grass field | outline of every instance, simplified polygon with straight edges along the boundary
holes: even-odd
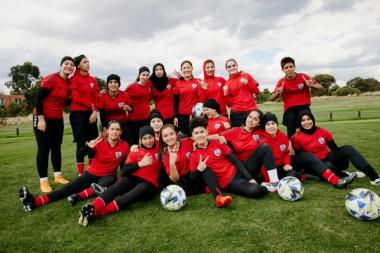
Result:
[[[95,221],[85,228],[77,225],[79,206],[71,207],[65,199],[37,209],[30,213],[25,213],[17,197],[19,187],[23,184],[27,184],[32,192],[38,194],[38,180],[35,165],[35,152],[36,146],[30,123],[19,126],[21,137],[15,137],[15,126],[0,127],[0,134],[0,194],[1,198],[0,207],[1,216],[0,223],[0,252],[380,252],[380,219],[368,222],[359,221],[349,216],[344,207],[344,198],[351,189],[362,187],[368,188],[380,194],[380,188],[369,184],[368,178],[358,179],[346,189],[338,190],[323,182],[305,182],[305,195],[300,201],[293,203],[283,201],[275,194],[270,194],[259,201],[235,196],[232,206],[225,209],[216,209],[211,196],[206,195],[192,196],[188,198],[188,203],[183,210],[176,212],[165,211],[160,206],[158,196],[154,201],[139,203],[126,210]],[[361,151],[373,166],[380,172],[380,118],[366,120],[329,121],[318,124],[332,132],[338,145],[351,144]],[[373,109],[380,113],[380,99],[374,100],[359,97],[359,100],[349,98],[338,101],[324,100],[314,100],[313,109],[316,113],[332,109],[344,111],[361,108]],[[75,178],[74,149],[70,128],[66,126],[63,147],[63,172],[70,179]],[[268,110],[276,112],[281,111],[281,104],[266,104],[261,107],[264,111]],[[59,187],[52,183],[53,188]]]

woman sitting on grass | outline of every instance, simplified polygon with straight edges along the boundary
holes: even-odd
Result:
[[[159,150],[159,143],[155,139],[155,133],[151,126],[142,126],[139,131],[139,140],[140,146],[136,152],[130,152],[125,165],[122,170],[121,178],[112,186],[99,195],[93,202],[83,206],[80,212],[79,224],[85,226],[87,225],[89,220],[96,217],[104,216],[108,214],[116,212],[133,204],[138,201],[153,197],[159,186],[159,176],[162,165]]]
[[[30,211],[39,206],[43,205],[68,197],[69,202],[73,205],[80,200],[93,196],[95,190],[90,187],[93,183],[97,183],[101,187],[108,187],[116,181],[116,169],[129,152],[129,145],[124,141],[120,139],[121,133],[121,127],[119,121],[109,121],[107,130],[108,136],[104,138],[100,136],[88,143],[88,145],[81,149],[81,154],[86,155],[91,153],[95,153],[94,159],[89,168],[84,173],[84,174],[62,188],[45,195],[35,197],[31,194],[26,186],[21,186],[19,193],[19,198],[23,203],[25,211]],[[103,189],[94,189],[98,191]]]
[[[357,174],[351,174],[349,175],[342,171],[349,167],[349,161],[359,170],[365,173],[370,179],[370,183],[373,185],[380,185],[380,178],[374,169],[357,150],[350,145],[346,145],[339,147],[336,144],[331,133],[325,129],[315,125],[315,120],[313,114],[308,110],[304,110],[299,113],[298,118],[298,122],[300,129],[291,139],[292,145],[296,153],[294,160],[294,166],[297,168],[312,168],[316,173],[324,178],[337,188],[342,188],[353,181]]]

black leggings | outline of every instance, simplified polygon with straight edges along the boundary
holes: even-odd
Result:
[[[268,193],[268,192],[267,188],[259,185],[255,183],[251,183],[241,176],[239,172],[237,172],[227,187],[227,190],[235,194],[250,198],[258,198],[262,197]]]
[[[142,126],[149,126],[150,122],[149,118],[144,120],[136,121],[128,121],[127,124],[127,136],[128,141],[127,141],[130,146],[134,144],[138,144],[139,138],[139,131]]]
[[[91,124],[89,123],[89,119],[93,111],[72,111],[70,114],[70,122],[74,139],[74,142],[76,142],[76,159],[77,163],[84,163],[84,156],[80,154],[80,150],[85,146],[87,141],[90,141],[98,137],[98,132],[97,123],[95,122]],[[88,156],[91,160],[94,156],[89,154]]]
[[[230,113],[230,117],[231,127],[239,127],[245,124],[246,119],[250,112],[235,112],[231,111]]]
[[[275,162],[272,150],[268,144],[260,144],[258,148],[254,151],[248,159],[244,161],[243,162],[247,169],[254,178],[259,177],[261,170],[262,165],[264,165],[265,169],[268,170],[276,169]]]
[[[178,117],[178,127],[181,132],[181,133],[185,134],[189,136],[191,136],[191,134],[189,128],[190,116],[188,115],[183,115],[179,114]]]
[[[46,128],[45,133],[37,129],[38,118],[35,114],[33,117],[33,127],[37,144],[37,150],[36,161],[38,173],[40,178],[47,177],[48,172],[48,168],[49,154],[51,150],[51,164],[52,162],[54,172],[61,172],[61,146],[63,138],[63,132],[64,128],[63,119],[45,119],[46,123]]]
[[[323,162],[338,176],[341,176],[342,170],[346,170],[349,166],[350,161],[354,166],[354,167],[363,172],[371,179],[369,180],[376,180],[379,176],[373,168],[367,161],[355,148],[350,145],[346,145],[338,148],[338,149],[331,151]]]
[[[205,186],[207,186],[215,198],[219,195],[221,194],[220,186],[219,185],[217,181],[217,178],[211,169],[207,168],[202,172],[198,171],[198,170],[194,172],[190,172],[187,174],[183,176],[181,176],[179,181],[177,184],[182,187],[185,191],[187,195],[194,195],[203,193],[205,189]]]
[[[135,203],[140,200],[143,200],[153,198],[156,191],[154,185],[144,180],[133,176],[128,177],[124,177],[120,178],[117,182],[105,191],[98,196],[103,200],[106,205],[115,199],[115,201],[119,209],[125,208]]]
[[[283,117],[283,123],[287,128],[287,135],[289,139],[293,136],[296,131],[297,127],[297,121],[299,112],[303,110],[309,110],[310,112],[310,106],[308,105],[300,105],[298,106],[294,106],[289,108],[284,112]]]
[[[292,157],[292,162],[291,162],[295,170],[299,172],[303,171],[306,173],[312,174],[316,174],[320,176],[328,169],[331,169],[324,163],[313,154],[309,152],[302,152]]]
[[[69,183],[62,188],[52,192],[47,195],[49,198],[49,202],[51,202],[56,201],[69,196],[75,193],[78,193],[90,187],[92,183],[96,183],[104,187],[108,187],[115,183],[116,179],[116,176],[109,176],[99,177],[89,173],[89,172],[85,171],[85,173]]]

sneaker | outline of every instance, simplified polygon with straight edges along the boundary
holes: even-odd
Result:
[[[48,181],[49,180],[42,180],[44,181],[40,182],[40,188],[43,193],[48,193],[52,192],[52,189]]]
[[[97,194],[99,195],[100,194],[104,192],[107,188],[107,187],[102,186],[96,183],[92,183],[91,186],[92,190]]]
[[[78,222],[79,225],[87,226],[88,224],[89,218],[90,220],[93,216],[95,209],[94,205],[93,205],[90,203],[83,205],[80,211],[80,216]]]
[[[59,184],[68,184],[69,182],[69,181],[65,179],[62,175],[57,175],[59,176],[55,176],[55,182]]]
[[[226,196],[220,195],[218,195],[215,200],[216,204],[216,205],[218,208],[225,207],[229,206],[232,202],[232,197],[227,195]]]
[[[80,201],[81,199],[79,195],[77,194],[73,194],[68,197],[67,198],[68,202],[73,206],[77,204],[76,203]]]
[[[345,187],[349,184],[353,182],[356,177],[356,174],[351,174],[351,175],[341,178],[339,178],[337,185],[333,186],[336,187],[334,188],[341,189]]]
[[[22,186],[19,191],[19,198],[23,203],[23,207],[24,211],[28,212],[32,211],[35,207],[35,199],[32,194],[31,194],[26,186]]]
[[[342,171],[348,175],[356,174],[357,179],[358,178],[363,178],[367,176],[363,173],[364,172],[358,171],[352,172],[348,171]]]
[[[380,177],[374,180],[375,181],[371,181],[369,182],[373,185],[379,186],[380,184]]]
[[[266,187],[269,192],[277,192],[278,190],[277,185],[278,187],[278,183],[276,182],[277,183],[262,182],[261,185],[262,186]]]

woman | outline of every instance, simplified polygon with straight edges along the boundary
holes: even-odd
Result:
[[[204,61],[203,66],[204,79],[201,86],[204,90],[205,91],[204,98],[202,96],[201,101],[202,103],[204,99],[215,99],[215,101],[219,104],[220,108],[220,113],[224,116],[228,116],[227,111],[226,104],[224,96],[223,88],[226,84],[226,80],[222,77],[216,77],[215,74],[215,66],[214,61],[208,59]]]
[[[278,127],[278,121],[276,115],[268,112],[262,117],[261,129],[265,130],[260,137],[260,143],[267,144],[271,147],[274,157],[278,175],[280,179],[287,176],[291,176],[299,178],[299,174],[295,171],[291,165],[290,152],[290,143],[287,137]]]
[[[238,70],[238,65],[235,59],[230,59],[226,61],[225,66],[229,74],[229,78],[226,84],[223,89],[224,91],[224,95],[231,106],[230,118],[232,127],[240,126],[244,123],[246,118],[251,111],[257,109],[256,102],[254,95],[259,95],[259,85],[253,77],[247,73],[243,73]]]
[[[96,103],[99,93],[99,88],[96,79],[89,74],[90,65],[87,57],[83,55],[80,55],[74,58],[74,62],[76,67],[76,70],[71,82],[70,89],[71,94],[70,115],[70,120],[73,136],[76,143],[76,153],[77,171],[81,176],[84,172],[84,157],[80,154],[80,150],[85,146],[87,141],[94,139],[98,136],[97,119],[97,108]],[[88,164],[90,165],[93,157],[89,156]]]
[[[197,117],[192,119],[190,123],[190,127],[196,150],[191,154],[189,167],[191,172],[195,172],[197,171],[202,172],[208,169],[212,171],[217,178],[218,183],[221,189],[225,189],[239,195],[251,198],[258,198],[262,197],[268,193],[267,188],[259,185],[256,182],[239,159],[233,154],[231,149],[226,144],[222,144],[217,140],[208,140],[207,131],[207,123],[206,119]]]
[[[119,121],[122,129],[121,138],[129,143],[132,141],[128,139],[127,127],[128,115],[132,110],[131,103],[129,98],[127,94],[119,89],[121,84],[119,75],[114,74],[110,74],[107,78],[107,90],[102,91],[99,98],[98,105],[103,132],[105,133],[106,127],[110,121],[115,120]]]
[[[155,109],[153,109],[150,114],[150,125],[153,129],[155,133],[155,137],[156,141],[159,141],[160,139],[161,130],[164,124],[162,115]]]
[[[221,112],[220,107],[216,100],[212,99],[205,99],[203,103],[203,109],[205,116],[206,114],[208,124],[207,125],[208,134],[210,135],[217,134],[231,128],[230,122],[228,118],[224,116],[221,115]]]
[[[67,56],[62,58],[59,72],[51,74],[42,79],[41,88],[37,93],[36,106],[33,113],[33,127],[37,144],[37,156],[36,158],[37,168],[40,180],[40,188],[42,192],[47,193],[53,191],[48,181],[48,166],[49,154],[51,150],[51,160],[53,167],[55,179],[55,182],[59,184],[66,184],[69,182],[61,175],[61,146],[63,138],[63,132],[64,128],[63,119],[63,111],[69,95],[69,76],[73,73],[75,68],[74,61],[71,57]]]
[[[223,143],[228,143],[233,149],[236,155],[244,164],[252,176],[259,181],[264,181],[263,184],[272,192],[277,191],[278,176],[277,169],[275,165],[274,157],[270,146],[266,144],[260,144],[260,136],[263,132],[260,128],[260,124],[263,113],[259,110],[254,110],[249,113],[244,125],[240,127],[235,127],[223,132],[218,135],[210,136],[210,138],[218,138]],[[269,182],[265,181],[266,177],[262,178],[261,168],[264,164],[265,174],[268,174]]]
[[[160,146],[164,168],[172,183],[180,185],[185,191],[187,195],[198,194],[203,192],[205,183],[213,194],[215,201],[217,207],[226,207],[232,203],[232,197],[228,196],[223,196],[216,177],[210,169],[206,169],[202,172],[198,171],[191,173],[189,169],[189,161],[190,155],[193,150],[193,140],[189,138],[178,140],[174,125],[168,124],[163,126],[161,133],[161,139]]]
[[[190,116],[192,115],[192,109],[194,105],[200,101],[199,95],[200,95],[202,89],[199,80],[193,77],[193,67],[191,61],[186,60],[181,63],[181,70],[183,78],[179,80],[175,83],[174,92],[175,95],[174,100],[174,125],[180,129],[181,133],[188,135],[190,134],[189,127]]]
[[[162,165],[159,150],[159,143],[155,139],[155,134],[153,129],[149,126],[143,126],[139,132],[139,149],[135,152],[131,152],[128,156],[126,163],[122,170],[122,176],[114,185],[107,189],[91,203],[87,204],[82,207],[79,222],[80,225],[86,226],[89,220],[93,218],[102,216],[119,211],[141,200],[153,197],[159,186],[158,180],[160,171]]]
[[[138,137],[139,129],[143,126],[149,125],[150,115],[150,107],[151,89],[151,85],[149,80],[150,70],[144,66],[139,69],[138,76],[135,82],[129,85],[126,90],[128,96],[129,96],[133,110],[129,115],[128,128],[128,133],[133,144],[138,144]]]
[[[173,123],[174,113],[174,106],[173,108],[174,100],[174,94],[173,90],[175,83],[178,79],[168,77],[165,70],[164,65],[160,63],[158,63],[153,66],[153,70],[151,76],[149,78],[152,84],[151,95],[157,110],[163,117],[164,124]]]
[[[45,195],[34,197],[29,192],[27,187],[23,185],[20,189],[19,194],[20,199],[23,203],[25,211],[30,211],[41,205],[45,205],[69,196],[68,201],[73,205],[79,201],[90,197],[94,194],[94,190],[90,187],[92,183],[96,183],[102,187],[108,187],[116,181],[116,169],[129,152],[129,147],[127,143],[120,139],[121,133],[121,127],[118,121],[110,121],[107,130],[108,136],[104,138],[100,136],[89,142],[87,146],[83,147],[80,152],[81,155],[92,153],[94,153],[94,159],[91,165],[83,174],[73,181],[62,188]]]
[[[292,145],[296,153],[294,164],[295,168],[306,168],[311,167],[314,171],[336,187],[338,188],[342,188],[353,181],[357,174],[349,175],[342,171],[349,167],[349,161],[360,171],[364,172],[370,179],[370,183],[373,185],[380,185],[380,177],[374,169],[358,151],[350,145],[346,145],[339,147],[336,144],[331,133],[326,129],[316,126],[313,114],[308,110],[304,110],[299,113],[298,120],[298,125],[300,129],[291,139]]]

